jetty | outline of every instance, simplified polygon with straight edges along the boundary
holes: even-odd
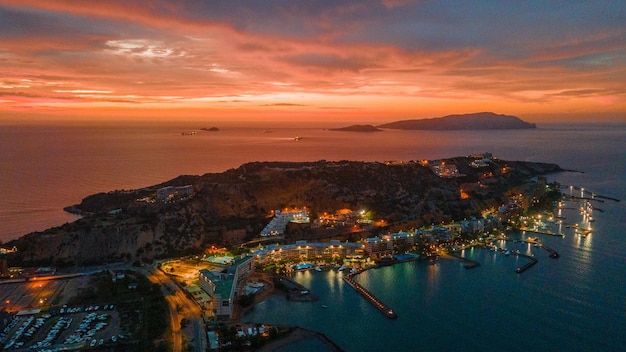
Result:
[[[519,257],[524,257],[530,260],[529,262],[521,266],[516,268],[516,273],[521,273],[525,271],[537,263],[538,261],[537,259],[531,256],[525,255],[518,252],[520,251],[517,251],[513,253]]]
[[[449,255],[465,263],[463,265],[465,269],[471,269],[480,266],[480,262],[479,264],[478,262],[461,256],[456,254],[455,252],[451,252]]]
[[[527,242],[530,243],[536,243],[542,248],[546,250],[550,253],[550,258],[556,259],[560,257],[560,256],[556,251],[542,243],[538,242]]]
[[[566,236],[562,233],[555,233],[551,231],[543,231],[531,229],[524,227],[520,227],[520,230],[523,231],[537,234],[553,236],[560,237],[564,237]]]
[[[362,296],[376,308],[384,315],[388,318],[393,319],[397,319],[397,315],[392,309],[371,293],[361,285],[354,280],[354,276],[364,271],[365,270],[361,270],[354,273],[350,273],[344,277],[344,280],[351,286]]]
[[[560,256],[555,250],[549,247],[541,242],[537,240],[522,241],[518,240],[516,241],[520,242],[536,245],[544,249],[549,252],[549,256],[554,259],[558,259]],[[522,256],[536,260],[534,257],[531,257],[514,252],[516,254],[519,256]],[[506,241],[511,241],[507,239]]]
[[[278,277],[278,281],[283,288],[287,291],[286,299],[290,301],[303,302],[313,302],[318,300],[319,298],[315,295],[307,288],[295,281],[287,277]]]
[[[617,202],[620,202],[620,199],[604,195],[601,195],[596,193],[577,186],[569,186],[569,187],[581,192],[581,197],[579,198],[584,198],[583,195],[585,192],[591,194],[591,198],[588,199],[598,200],[595,198],[600,198],[602,199],[609,200]]]

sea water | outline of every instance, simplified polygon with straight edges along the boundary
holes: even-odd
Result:
[[[455,260],[440,260],[437,264],[409,263],[369,271],[358,276],[358,281],[398,312],[398,319],[390,321],[353,291],[336,271],[302,273],[294,277],[322,299],[317,304],[288,302],[282,297],[271,298],[258,305],[244,320],[264,323],[296,325],[322,332],[348,351],[436,351],[465,350],[522,351],[560,350],[565,351],[622,350],[626,343],[625,297],[626,215],[626,152],[626,125],[541,125],[535,130],[480,131],[387,131],[376,133],[333,132],[320,127],[259,123],[251,125],[232,124],[220,126],[220,132],[199,131],[199,123],[159,123],[0,124],[0,241],[6,241],[32,231],[38,231],[77,219],[61,209],[93,193],[155,185],[182,174],[199,174],[224,171],[250,161],[285,161],[356,160],[368,161],[436,159],[489,151],[501,159],[558,163],[562,168],[580,171],[548,175],[549,180],[577,186],[622,200],[598,205],[605,212],[595,212],[594,233],[585,239],[570,233],[564,238],[542,236],[542,241],[561,253],[560,259],[550,259],[544,250],[529,248],[540,262],[520,275],[513,271],[524,259],[478,249],[468,250],[463,254],[480,262],[479,268],[468,270]],[[195,129],[196,135],[181,135]]]
[[[546,250],[525,243],[503,242],[497,245],[528,255],[534,255],[539,262],[521,274],[514,272],[517,267],[527,263],[527,259],[478,247],[463,250],[460,254],[481,264],[475,269],[465,269],[460,261],[453,259],[442,259],[435,263],[411,262],[370,270],[358,275],[356,280],[397,312],[398,318],[390,321],[342,280],[344,273],[333,270],[326,272],[309,271],[297,273],[294,278],[321,298],[315,303],[290,302],[281,296],[275,296],[257,305],[243,320],[251,322],[294,325],[322,332],[348,351],[621,351],[626,342],[626,324],[625,309],[626,287],[624,283],[626,240],[624,229],[624,206],[607,200],[603,205],[604,213],[595,212],[594,233],[584,238],[575,234],[573,229],[563,229],[564,237],[519,233],[511,236],[516,239],[527,239],[531,235],[558,252],[561,258],[553,259]]]

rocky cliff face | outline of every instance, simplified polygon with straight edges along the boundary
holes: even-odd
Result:
[[[268,216],[273,209],[306,206],[313,215],[345,208],[372,210],[377,217],[393,222],[416,220],[424,223],[465,217],[477,213],[484,207],[502,200],[503,192],[532,176],[561,170],[557,165],[549,164],[499,161],[479,169],[469,167],[469,158],[453,158],[446,162],[458,164],[463,177],[451,178],[439,178],[429,168],[416,163],[389,165],[381,163],[344,161],[303,163],[277,162],[249,163],[223,173],[198,176],[182,176],[163,184],[134,191],[118,191],[93,195],[71,208],[86,215],[76,222],[25,236],[13,242],[20,249],[14,260],[27,264],[90,264],[147,257],[173,256],[197,249],[206,244],[229,244],[228,234],[245,232],[248,237],[256,236],[269,220]],[[166,186],[182,186],[192,184],[195,192],[191,196],[171,202],[149,202],[159,188]],[[480,191],[465,200],[460,197],[460,184],[479,184],[482,176],[491,171],[490,181],[481,183]],[[498,172],[505,162],[510,171],[504,174]]]

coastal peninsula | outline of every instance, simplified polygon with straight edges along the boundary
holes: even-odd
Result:
[[[139,189],[100,193],[87,197],[71,208],[84,216],[77,221],[22,237],[6,245],[20,249],[11,255],[11,260],[22,265],[84,265],[120,261],[149,260],[198,251],[206,244],[232,245],[256,238],[276,209],[306,207],[317,214],[329,213],[341,208],[366,209],[377,219],[383,219],[388,225],[410,220],[418,224],[438,223],[479,214],[485,209],[501,203],[506,191],[531,177],[561,170],[558,165],[552,164],[501,160],[488,154],[437,160],[402,162],[319,161],[315,162],[252,162],[227,171],[196,176],[181,176],[164,183]],[[290,240],[311,240],[319,237],[315,230],[305,226],[292,234]],[[321,231],[326,236],[333,232]]]

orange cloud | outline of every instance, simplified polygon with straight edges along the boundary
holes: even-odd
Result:
[[[269,2],[266,9],[234,4],[229,7],[206,3],[100,1],[3,1],[1,7],[10,21],[0,26],[0,41],[0,101],[4,109],[15,111],[58,111],[79,115],[96,108],[134,116],[142,111],[166,115],[174,109],[194,114],[198,111],[215,112],[228,119],[259,114],[297,114],[304,117],[320,116],[367,117],[386,119],[420,117],[488,110],[514,114],[583,110],[591,112],[617,112],[625,109],[623,74],[625,51],[623,26],[601,27],[557,40],[535,38],[532,27],[519,28],[508,41],[495,36],[492,43],[446,21],[451,15],[430,2],[390,1],[359,4],[307,4],[280,7]],[[426,9],[440,17],[425,18]],[[476,23],[476,33],[486,30]],[[274,21],[267,13],[278,16]]]

